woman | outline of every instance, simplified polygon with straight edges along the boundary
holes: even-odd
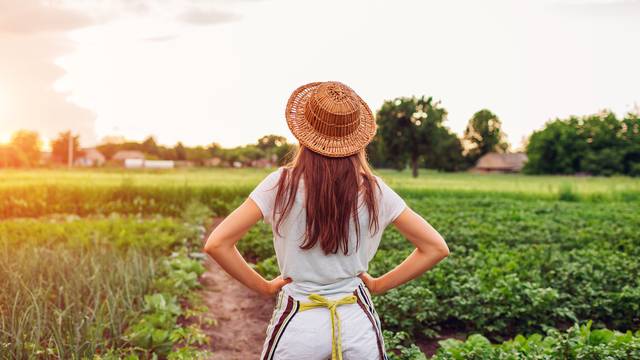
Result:
[[[267,296],[277,295],[276,305],[263,344],[261,359],[290,359],[319,360],[334,359],[387,360],[379,318],[371,300],[371,294],[381,294],[417,277],[434,266],[450,253],[445,241],[423,218],[410,209],[400,197],[377,176],[373,175],[366,161],[365,148],[376,133],[376,124],[368,106],[350,87],[338,82],[317,82],[298,87],[290,97],[286,109],[287,124],[301,144],[293,161],[269,174],[251,193],[241,206],[232,212],[210,235],[204,249],[227,272],[250,289]],[[235,245],[260,218],[272,226],[276,256],[281,275],[270,281],[264,279],[245,262]],[[384,228],[392,223],[416,248],[407,259],[383,276],[375,278],[365,272],[378,247]]]

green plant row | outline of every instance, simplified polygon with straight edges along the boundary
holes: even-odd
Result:
[[[7,220],[0,222],[0,243],[13,249],[24,247],[49,247],[62,246],[66,248],[81,248],[90,249],[94,247],[106,245],[125,250],[133,248],[142,249],[155,255],[165,255],[172,249],[187,245],[191,239],[196,238],[201,231],[195,224],[172,218],[155,216],[142,218],[113,213],[108,216],[93,216],[89,218],[81,218],[75,215],[51,216],[44,218],[23,218]]]
[[[182,186],[170,185],[136,184],[128,183],[91,185],[78,181],[78,183],[11,185],[0,186],[0,218],[25,217],[38,217],[46,215],[66,213],[81,216],[96,214],[108,214],[114,212],[124,214],[160,214],[166,216],[180,216],[190,203],[198,202],[207,206],[215,216],[225,216],[244,200],[256,184],[243,182],[237,185],[186,185]],[[625,202],[636,203],[640,201],[640,191],[623,187],[619,189],[615,188],[608,192],[589,192],[579,191],[568,182],[563,184],[556,190],[545,192],[510,191],[490,190],[475,190],[471,181],[467,189],[423,188],[412,185],[394,187],[403,197],[432,198],[449,199],[454,198],[471,200],[499,198],[524,201],[555,200],[596,203],[605,202]]]
[[[575,324],[565,331],[550,329],[543,335],[537,333],[528,336],[518,335],[512,339],[498,344],[492,344],[489,339],[480,334],[472,334],[464,341],[452,338],[440,341],[438,351],[430,360],[505,360],[528,359],[551,360],[561,359],[572,360],[598,360],[602,359],[617,360],[640,359],[640,331],[631,331],[621,332],[604,328],[598,329],[592,329],[592,322],[589,321],[582,325]],[[427,356],[411,341],[411,337],[406,333],[402,332],[394,333],[386,330],[384,334],[390,360],[426,360]]]
[[[640,262],[636,261],[640,253],[640,207],[633,203],[595,203],[544,201],[522,201],[510,198],[408,198],[408,204],[437,228],[448,242],[452,253],[444,262],[417,279],[374,299],[386,329],[435,337],[444,330],[482,333],[497,341],[517,334],[541,331],[548,327],[564,328],[578,321],[592,319],[600,326],[623,330],[640,328]],[[269,227],[264,226],[251,230],[238,246],[248,259],[259,259],[256,269],[270,278],[278,274]],[[393,228],[384,233],[378,252],[368,268],[371,274],[378,276],[398,265],[412,251],[413,246]]]
[[[116,216],[105,218],[78,219],[74,217],[56,217],[37,220],[19,219],[0,222],[0,277],[2,284],[0,295],[0,359],[56,358],[73,359],[93,358],[162,358],[187,359],[206,356],[207,352],[198,350],[205,339],[195,324],[207,320],[194,290],[198,287],[198,277],[204,270],[199,260],[189,258],[188,249],[199,249],[204,229],[200,223],[208,212],[197,206],[188,206],[182,219],[153,218],[145,219]]]
[[[565,332],[552,329],[548,331],[546,336],[535,334],[527,337],[520,335],[511,340],[498,345],[493,345],[482,335],[472,335],[464,342],[453,339],[445,340],[440,342],[441,348],[432,359],[437,360],[461,359],[470,360],[480,359],[484,360],[521,359],[541,359],[593,360],[600,359],[623,360],[640,358],[640,331],[633,332],[627,331],[623,333],[614,330],[602,329],[591,329],[592,322],[588,321],[584,326],[574,325]]]
[[[0,359],[14,359],[18,360],[37,358],[82,359],[112,348],[125,347],[124,332],[141,307],[141,300],[150,289],[156,270],[155,260],[139,249],[120,250],[104,245],[91,248],[76,248],[59,245],[49,247],[39,246],[25,246],[10,248],[3,244],[0,249]]]
[[[142,312],[126,330],[123,338],[127,344],[125,348],[112,349],[102,356],[96,356],[96,360],[109,360],[122,359],[131,360],[164,358],[171,360],[205,359],[211,357],[211,352],[202,349],[209,341],[199,326],[203,323],[211,324],[216,322],[206,316],[207,308],[202,302],[201,297],[192,290],[201,288],[198,278],[206,271],[201,261],[202,257],[199,251],[201,247],[200,241],[204,235],[205,229],[203,224],[211,215],[209,208],[197,202],[192,202],[186,206],[181,218],[195,234],[183,240],[174,253],[161,259],[159,273],[154,279],[152,291],[145,295]]]
[[[125,184],[114,186],[89,186],[85,184],[69,185],[35,185],[0,187],[0,218],[31,217],[39,217],[52,214],[72,214],[83,217],[98,214],[107,215],[111,213],[153,215],[180,217],[192,203],[201,203],[210,209],[213,215],[223,216],[227,214],[252,191],[250,187],[202,186],[197,187],[183,186],[158,186],[152,185],[138,186]]]
[[[192,291],[201,287],[197,279],[204,272],[204,268],[200,261],[189,258],[186,253],[176,254],[162,259],[159,276],[154,279],[151,292],[145,295],[142,309],[134,321],[129,324],[122,337],[125,342],[125,346],[118,348],[112,348],[102,355],[96,354],[94,359],[112,360],[124,358],[130,360],[157,358],[178,359],[203,359],[211,356],[210,352],[199,349],[209,341],[206,336],[199,327],[199,323],[212,321],[205,317],[206,307],[201,304],[201,298]],[[185,300],[189,305],[188,309],[181,305],[181,300]]]

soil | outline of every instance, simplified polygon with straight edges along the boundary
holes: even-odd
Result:
[[[252,291],[230,276],[212,259],[208,257],[205,263],[206,271],[201,278],[202,287],[201,294],[210,312],[210,318],[215,319],[216,324],[209,326],[204,325],[203,330],[211,341],[209,349],[213,354],[211,360],[243,360],[259,358],[266,335],[266,330],[275,306],[275,297],[264,297]],[[215,218],[211,230],[221,222],[223,218]]]

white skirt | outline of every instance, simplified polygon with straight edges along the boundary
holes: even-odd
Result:
[[[285,285],[278,294],[275,308],[266,332],[266,337],[260,359],[265,360],[326,360],[331,359],[332,351],[332,327],[330,311],[325,307],[312,308],[305,311],[300,311],[300,303],[310,302],[306,297],[293,295]],[[387,356],[379,318],[371,300],[371,295],[362,281],[359,277],[359,284],[352,294],[356,296],[356,303],[337,305],[336,310],[339,317],[342,354],[343,360],[388,360]],[[336,300],[351,293],[326,297],[330,300]],[[334,329],[337,333],[337,323]]]

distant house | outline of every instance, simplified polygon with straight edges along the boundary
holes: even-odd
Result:
[[[144,160],[144,166],[145,168],[154,169],[169,169],[173,168],[177,166],[175,161],[169,160]]]
[[[145,155],[141,151],[133,150],[119,150],[113,155],[112,160],[123,164],[128,159],[132,159],[143,160],[145,159]]]
[[[222,165],[221,164],[222,160],[220,157],[211,157],[213,158],[206,159],[203,161],[203,165],[206,166],[213,166],[213,167]]]
[[[258,160],[253,160],[251,161],[251,165],[252,167],[263,168],[269,168],[273,167],[273,162],[267,159],[256,159]]]
[[[528,159],[525,153],[487,153],[478,160],[472,171],[483,173],[492,173],[496,172],[501,173],[512,173],[521,171]]]
[[[82,149],[83,155],[75,159],[74,164],[77,166],[91,167],[100,166],[104,165],[106,161],[106,157],[98,150],[95,148],[85,148],[87,149]]]
[[[136,168],[157,169],[170,169],[175,167],[175,162],[171,160],[154,160],[136,159],[128,158],[130,159],[125,159],[124,164],[125,168]]]

